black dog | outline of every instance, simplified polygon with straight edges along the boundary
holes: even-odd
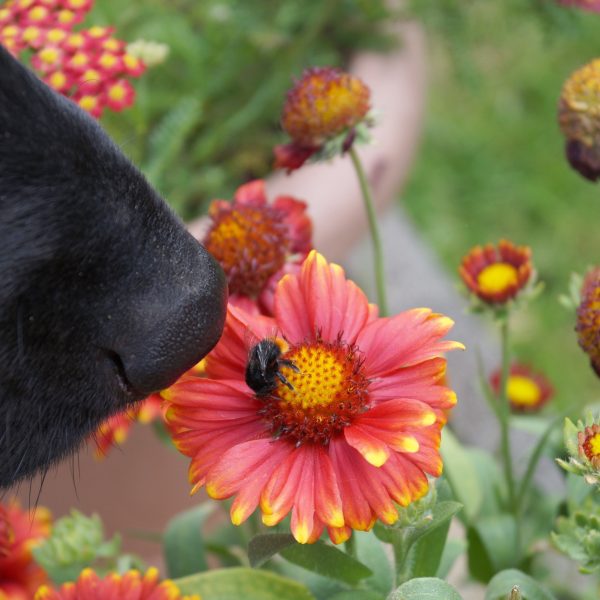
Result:
[[[99,125],[72,102],[55,93],[0,46],[0,488],[32,474],[73,451],[103,419],[172,382],[210,350],[221,336],[226,302],[226,282],[219,266],[183,227],[164,202],[103,131]]]

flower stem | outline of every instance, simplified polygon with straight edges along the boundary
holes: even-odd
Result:
[[[507,314],[500,321],[501,337],[502,363],[501,374],[499,385],[499,396],[500,404],[498,413],[501,432],[501,451],[503,462],[508,495],[508,505],[511,512],[516,510],[516,503],[515,486],[509,435],[510,419],[510,406],[506,390],[509,372],[510,362],[509,333],[509,319]]]
[[[541,457],[545,446],[549,439],[552,432],[557,425],[561,423],[568,414],[569,411],[564,411],[551,420],[543,434],[539,438],[530,456],[526,471],[524,476],[520,483],[516,498],[517,508],[520,514],[524,510],[526,498],[532,483],[534,473]]]
[[[359,181],[362,195],[368,219],[369,227],[373,245],[375,274],[378,302],[381,316],[387,316],[388,310],[385,284],[382,247],[372,195],[368,181],[359,157],[353,145],[349,151],[350,156]]]

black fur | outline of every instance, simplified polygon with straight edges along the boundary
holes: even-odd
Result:
[[[156,390],[167,386],[209,351],[221,336],[226,302],[226,282],[218,265],[184,228],[164,202],[94,120],[68,100],[51,90],[0,47],[0,488],[31,474],[73,451],[103,419]]]

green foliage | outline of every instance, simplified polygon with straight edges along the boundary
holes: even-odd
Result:
[[[534,263],[546,289],[531,311],[517,316],[514,334],[518,356],[549,374],[558,394],[554,403],[573,410],[597,394],[599,384],[573,334],[574,315],[558,304],[557,297],[566,292],[571,272],[582,272],[600,256],[600,238],[592,227],[598,215],[599,190],[570,169],[564,157],[564,143],[556,122],[557,101],[564,81],[571,72],[598,55],[598,15],[558,7],[554,0],[506,0],[499,2],[468,0],[412,0],[412,12],[423,20],[427,30],[430,62],[430,87],[423,144],[402,203],[453,274],[461,259],[471,246],[505,237],[532,247]]]
[[[485,595],[485,600],[555,600],[555,597],[540,584],[527,575],[517,570],[512,569],[503,571],[497,574],[490,582]]]
[[[600,569],[600,495],[597,491],[586,497],[582,504],[572,509],[569,515],[565,517],[559,517],[556,524],[557,531],[552,533],[552,540],[557,548],[579,564],[581,573],[590,573]]]
[[[230,568],[210,571],[175,580],[174,581],[183,594],[200,594],[204,599],[217,600],[314,600],[314,596],[301,584],[271,572],[246,568]]]
[[[391,527],[376,525],[374,531],[378,538],[393,545],[396,565],[396,583],[407,581],[415,577],[433,576],[437,573],[441,563],[443,552],[452,518],[462,509],[462,504],[452,501],[442,501],[437,503],[426,510],[413,514],[411,522],[407,522],[406,513],[410,513],[413,509],[413,504],[401,510],[405,513],[395,526]]]
[[[93,566],[100,571],[114,568],[121,544],[120,536],[116,535],[110,540],[105,540],[101,518],[97,515],[87,517],[73,509],[70,516],[64,517],[55,522],[50,538],[39,546],[33,548],[34,558],[48,574],[53,581],[58,584],[75,580],[84,568]],[[131,561],[121,562],[127,569],[130,565]]]
[[[478,515],[483,501],[483,492],[478,477],[476,465],[468,449],[461,445],[451,431],[447,428],[443,431],[441,450],[444,466],[445,477],[451,486],[454,497],[463,504],[465,518],[470,521]]]
[[[291,534],[281,533],[268,533],[258,535],[251,539],[248,545],[248,558],[252,567],[258,567],[262,565],[282,550],[297,543]]]
[[[353,557],[332,546],[318,540],[316,543],[308,545],[297,544],[288,547],[280,552],[285,559],[294,564],[308,570],[335,580],[354,585],[373,574],[371,570]]]
[[[164,550],[168,574],[172,578],[182,577],[207,569],[205,542],[202,528],[206,519],[215,509],[215,503],[205,503],[179,514],[170,520],[163,538]]]
[[[362,585],[371,590],[375,590],[386,596],[392,588],[394,580],[394,574],[389,554],[386,547],[382,543],[372,532],[365,532],[355,531],[353,534],[356,551],[356,557],[366,566],[372,571],[372,575],[362,581]]]
[[[493,575],[505,568],[519,565],[522,558],[519,554],[519,544],[517,524],[513,516],[508,514],[500,514],[490,517],[486,517],[479,519],[467,529],[469,571],[474,578],[483,582],[489,581]]]
[[[123,3],[119,0],[105,0],[95,5],[89,22],[116,25],[119,36],[131,42],[140,38],[165,43],[170,49],[166,62],[149,70],[135,85],[138,95],[135,106],[126,112],[103,116],[103,123],[137,163],[146,167],[152,180],[183,217],[196,216],[210,199],[227,197],[247,178],[268,174],[273,160],[272,147],[283,140],[278,122],[286,90],[305,67],[316,65],[339,65],[357,48],[387,48],[391,39],[381,32],[381,26],[391,14],[383,0],[327,0],[309,3],[286,0],[275,3],[265,0],[206,0],[199,2],[188,0]]]
[[[416,578],[403,584],[388,596],[388,600],[463,600],[454,587],[440,579],[434,578]]]

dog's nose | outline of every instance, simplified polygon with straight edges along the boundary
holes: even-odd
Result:
[[[189,236],[193,251],[182,252],[176,266],[166,278],[162,269],[157,269],[157,276],[161,279],[143,293],[135,294],[136,300],[128,312],[126,329],[116,335],[116,342],[111,350],[118,355],[117,364],[123,377],[136,396],[142,397],[169,386],[184,372],[196,364],[214,347],[221,335],[225,319],[227,299],[227,282],[221,267],[204,248]]]

